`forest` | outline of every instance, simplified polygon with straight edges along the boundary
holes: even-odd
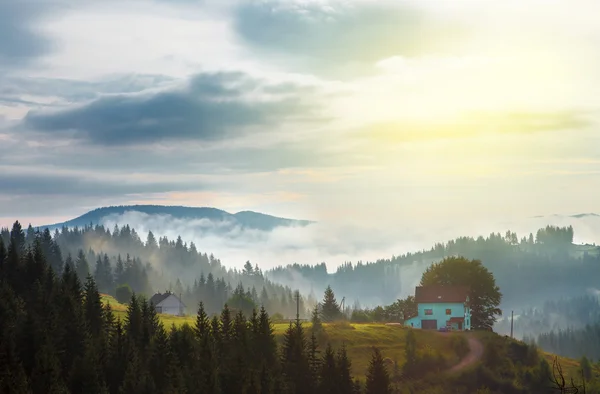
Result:
[[[311,265],[291,264],[266,271],[265,275],[276,282],[289,285],[303,279],[308,283],[304,285],[322,288],[328,284],[340,295],[346,295],[351,303],[359,302],[363,308],[389,304],[413,294],[421,274],[427,266],[446,257],[459,255],[471,259],[479,259],[494,275],[504,294],[501,309],[510,314],[511,309],[523,309],[542,306],[544,302],[561,298],[583,296],[588,288],[595,288],[600,274],[600,255],[598,247],[573,245],[573,227],[548,226],[521,238],[515,232],[507,231],[505,235],[493,233],[486,237],[462,237],[443,243],[435,244],[431,249],[413,253],[408,253],[371,262],[346,263],[337,268],[335,273],[328,274],[326,264]]]
[[[100,225],[80,228],[64,227],[51,233],[47,228],[41,231],[30,226],[23,232],[23,244],[30,247],[35,239],[40,239],[41,246],[48,258],[48,262],[57,272],[61,272],[63,265],[69,265],[82,281],[90,274],[94,277],[100,292],[115,295],[116,287],[126,284],[133,292],[150,297],[155,292],[169,290],[180,296],[186,305],[196,305],[202,299],[209,314],[220,313],[226,301],[235,295],[243,288],[243,296],[255,304],[263,304],[270,313],[292,318],[297,313],[292,288],[275,283],[266,278],[258,267],[246,262],[243,271],[225,268],[217,258],[211,254],[199,252],[193,242],[188,245],[179,237],[175,240],[169,240],[165,237],[157,239],[150,231],[144,242],[135,230],[126,225],[109,230]],[[20,233],[21,224],[17,221],[13,229],[4,228],[0,230],[0,237],[7,246],[12,232]],[[308,305],[314,305],[317,301],[301,298],[301,318],[308,318]]]
[[[165,328],[145,297],[132,294],[124,320],[116,318],[108,304],[102,304],[95,278],[88,274],[83,284],[70,264],[60,264],[61,270],[56,270],[60,248],[54,240],[44,246],[44,235],[37,232],[27,244],[24,231],[16,222],[9,234],[8,244],[0,237],[0,393],[133,393],[307,393],[365,394],[438,393],[450,389],[457,392],[500,393],[546,393],[551,388],[552,374],[548,362],[540,356],[535,347],[490,333],[481,337],[485,347],[481,364],[459,376],[440,374],[446,367],[436,351],[425,344],[419,344],[411,329],[406,336],[405,364],[389,367],[375,343],[366,378],[362,381],[353,378],[351,371],[352,361],[348,358],[344,344],[335,350],[329,343],[322,346],[317,338],[319,328],[327,332],[327,323],[305,326],[300,319],[290,323],[280,344],[276,340],[268,312],[262,307],[246,315],[241,311],[233,312],[226,304],[220,314],[209,317],[200,301],[194,325]],[[456,356],[465,357],[465,341],[464,337],[455,346]],[[47,254],[46,247],[54,254],[54,264],[49,264],[53,257]]]

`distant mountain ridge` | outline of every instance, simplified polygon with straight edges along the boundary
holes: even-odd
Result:
[[[70,227],[82,227],[92,224],[94,225],[101,224],[103,219],[110,216],[115,216],[122,215],[129,212],[138,212],[149,215],[168,215],[175,219],[180,219],[197,220],[206,219],[215,222],[229,222],[234,225],[238,225],[243,228],[256,229],[266,231],[270,231],[277,227],[304,226],[315,222],[304,220],[298,220],[278,217],[251,211],[241,211],[234,214],[216,208],[206,207],[168,206],[160,205],[127,205],[123,206],[116,206],[102,207],[88,212],[78,217],[65,222],[48,225],[38,226],[41,228],[48,228],[51,230],[65,226]],[[128,223],[122,223],[123,226]]]

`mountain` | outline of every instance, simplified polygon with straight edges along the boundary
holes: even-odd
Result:
[[[157,205],[130,205],[128,206],[118,206],[102,207],[88,212],[78,217],[65,222],[48,225],[38,226],[41,228],[48,228],[51,230],[65,226],[70,227],[101,224],[105,218],[112,218],[131,213],[139,213],[156,217],[161,216],[168,216],[174,219],[197,220],[208,220],[212,222],[225,222],[233,226],[238,226],[242,228],[270,231],[277,227],[305,226],[314,222],[306,220],[299,220],[282,218],[251,211],[243,211],[233,214],[216,208],[206,207],[167,206]]]

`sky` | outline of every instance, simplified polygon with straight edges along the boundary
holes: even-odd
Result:
[[[103,205],[157,204],[219,207],[228,211],[253,210],[281,216],[373,229],[396,236],[398,228],[426,230],[474,222],[490,223],[542,215],[600,212],[600,134],[597,129],[600,112],[600,26],[597,22],[600,6],[596,0],[445,1],[291,0],[148,0],[142,1],[0,0],[0,225],[9,226],[15,219],[36,225],[66,220]]]

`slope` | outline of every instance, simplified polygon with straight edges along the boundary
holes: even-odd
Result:
[[[229,222],[233,225],[238,225],[243,228],[247,228],[268,231],[281,226],[304,226],[312,223],[311,221],[282,218],[250,211],[243,211],[233,214],[216,208],[206,207],[169,206],[155,205],[129,205],[127,206],[114,206],[97,208],[71,220],[65,222],[39,226],[41,228],[48,228],[51,230],[65,226],[70,227],[82,227],[91,225],[101,224],[103,219],[109,216],[119,216],[129,212],[137,212],[147,215],[167,215],[175,219],[198,220],[204,219],[216,222]],[[128,223],[120,223],[124,225]]]

